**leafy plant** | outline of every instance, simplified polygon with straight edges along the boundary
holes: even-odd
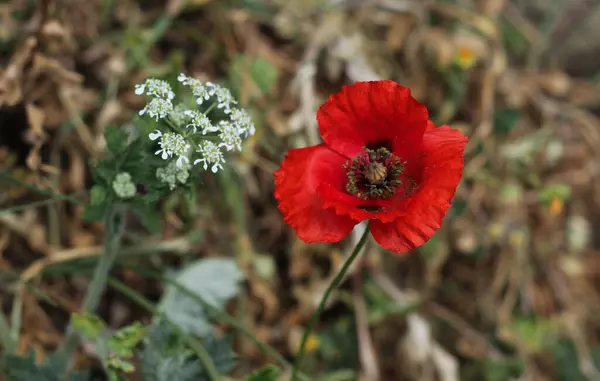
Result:
[[[3,372],[6,381],[89,381],[89,371],[74,371],[67,375],[65,371],[66,367],[67,357],[65,353],[61,351],[57,351],[53,353],[41,364],[36,363],[34,351],[30,351],[26,356],[19,356],[11,354],[4,356],[4,368]]]
[[[180,335],[173,329],[172,325],[161,319],[153,328],[145,339],[143,348],[139,355],[140,361],[140,368],[144,381],[209,381],[201,361],[197,358],[192,350],[186,346]],[[220,373],[226,373],[232,370],[235,363],[235,355],[227,338],[218,338],[211,335],[204,339],[204,347],[210,355],[215,366]]]
[[[278,380],[281,372],[276,366],[272,365],[267,365],[250,375],[245,378],[245,381],[274,381]]]
[[[122,374],[131,374],[135,369],[132,361],[134,357],[134,349],[144,337],[145,329],[139,322],[133,324],[122,328],[112,334],[108,334],[104,323],[101,319],[94,315],[88,314],[73,314],[72,320],[73,326],[81,335],[94,344],[101,358],[108,376],[111,381],[119,381],[123,379]]]
[[[239,282],[243,279],[243,275],[232,258],[206,258],[195,262],[173,276],[176,283],[203,298],[205,302],[217,308],[222,308],[227,301],[239,292]],[[166,290],[160,303],[159,308],[169,320],[179,325],[184,331],[189,332],[201,337],[208,335],[214,330],[208,318],[209,316],[202,306],[195,301],[192,297],[171,284]]]

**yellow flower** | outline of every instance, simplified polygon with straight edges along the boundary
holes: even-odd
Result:
[[[461,68],[466,70],[472,68],[476,62],[477,58],[473,49],[463,46],[458,48],[455,57],[455,61]]]
[[[556,196],[554,196],[551,200],[549,207],[551,216],[557,216],[561,214],[563,209],[564,204],[562,199]]]
[[[314,334],[310,334],[306,342],[306,349],[307,353],[311,353],[320,347],[319,346],[320,342],[318,336]]]

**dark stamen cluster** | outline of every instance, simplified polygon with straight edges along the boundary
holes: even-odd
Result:
[[[348,181],[345,188],[347,192],[362,200],[377,199],[386,199],[394,195],[398,189],[402,185],[402,181],[400,177],[404,170],[404,162],[385,148],[370,149],[365,147],[363,153],[345,163],[343,167],[347,170]]]

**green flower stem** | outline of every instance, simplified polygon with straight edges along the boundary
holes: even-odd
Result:
[[[325,307],[327,300],[334,289],[337,288],[345,276],[351,265],[358,256],[367,241],[370,231],[369,226],[367,226],[357,245],[356,246],[350,256],[343,265],[341,269],[325,292],[303,335],[299,351],[294,362],[292,372],[291,381],[296,381],[299,369],[306,350],[306,343],[312,331]]]
[[[125,226],[126,208],[123,206],[109,204],[105,219],[105,244],[103,252],[94,271],[93,277],[85,296],[81,312],[88,313],[93,313],[96,309],[99,303],[101,296],[105,289],[110,271],[115,261],[120,248]],[[73,353],[79,341],[79,335],[69,326],[68,333],[65,343],[65,350],[67,354]]]
[[[174,328],[189,347],[195,352],[205,369],[211,381],[216,381],[220,380],[220,376],[208,351],[196,340],[191,336],[183,332],[179,326],[167,319],[167,317],[162,313],[147,299],[141,294],[119,281],[113,278],[108,279],[108,284],[113,288],[128,297],[137,304],[151,313],[156,316],[160,316],[173,326]]]
[[[217,105],[217,102],[214,102],[207,108],[208,109],[204,111],[203,114],[207,116]]]

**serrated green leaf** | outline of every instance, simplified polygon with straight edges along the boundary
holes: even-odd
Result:
[[[149,232],[154,233],[160,232],[161,228],[161,215],[158,209],[156,204],[154,204],[142,201],[137,202],[133,203],[132,208],[133,212],[139,217],[142,224]]]
[[[115,355],[122,358],[129,358],[133,357],[133,350],[140,342],[144,338],[145,329],[138,321],[133,324],[123,328],[112,334],[107,340],[106,345],[107,349]]]
[[[96,182],[108,186],[110,186],[113,180],[116,175],[116,163],[112,160],[100,160],[95,163],[92,167],[92,171]]]
[[[104,322],[98,317],[94,315],[90,314],[77,313],[73,313],[71,317],[72,318],[73,328],[88,340],[95,341],[99,339],[101,334],[105,327]]]
[[[246,377],[244,381],[277,381],[280,375],[280,369],[273,365],[268,365],[258,370],[251,375]]]
[[[238,293],[240,283],[244,277],[232,258],[206,258],[197,261],[187,267],[174,276],[174,282],[199,296],[207,303],[217,308],[222,308],[227,301]],[[213,328],[203,307],[193,298],[173,285],[168,285],[159,305],[160,310],[164,312],[169,320],[179,325],[184,331],[204,337],[212,332]]]
[[[106,144],[108,152],[115,156],[117,156],[124,151],[127,146],[127,133],[123,129],[115,127],[107,127],[105,130],[105,135]]]

